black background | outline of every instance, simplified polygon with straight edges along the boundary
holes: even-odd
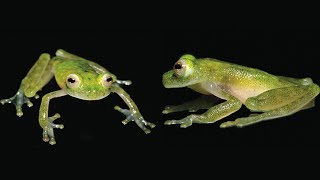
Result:
[[[145,147],[202,146],[206,147],[245,146],[319,146],[319,113],[318,100],[314,108],[299,112],[291,116],[260,123],[240,129],[235,128],[225,129],[218,128],[221,122],[249,115],[249,111],[244,106],[237,112],[214,124],[195,124],[186,129],[180,129],[178,125],[166,126],[162,123],[168,119],[180,119],[191,113],[185,112],[164,115],[160,113],[167,104],[177,104],[196,98],[198,94],[186,88],[176,89],[166,89],[162,86],[161,79],[163,73],[170,69],[179,57],[187,52],[198,57],[210,57],[252,67],[258,68],[274,74],[299,78],[311,77],[316,83],[320,83],[318,62],[320,58],[320,35],[318,30],[300,29],[271,30],[263,29],[199,29],[190,30],[180,29],[106,29],[92,30],[3,30],[0,35],[2,71],[0,71],[1,83],[1,99],[11,97],[17,90],[21,81],[41,53],[46,52],[54,55],[55,51],[60,48],[98,63],[116,75],[120,79],[130,79],[134,83],[130,86],[124,87],[138,106],[145,119],[157,125],[148,136],[132,122],[125,126],[120,123],[124,116],[112,108],[116,105],[127,107],[115,93],[102,100],[98,101],[84,101],[67,96],[51,100],[49,114],[60,113],[62,117],[55,122],[65,124],[64,130],[55,130],[57,144],[52,146],[42,141],[42,130],[38,123],[38,111],[40,104],[40,100],[31,99],[35,106],[31,108],[24,106],[23,111],[25,115],[20,118],[16,116],[14,106],[6,104],[0,107],[1,131],[2,141],[6,149],[23,148],[33,150],[47,150],[51,151],[82,148],[87,149],[99,149],[123,147]],[[53,80],[38,94],[42,96],[47,93],[58,89],[57,83]]]

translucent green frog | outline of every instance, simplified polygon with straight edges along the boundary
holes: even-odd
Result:
[[[181,105],[173,106],[166,106],[163,112],[164,114],[187,110],[194,112],[200,109],[208,109],[204,114],[192,114],[180,120],[169,120],[165,121],[165,125],[179,124],[183,128],[189,127],[194,123],[213,123],[239,110],[243,104],[253,112],[262,112],[252,114],[248,117],[238,118],[233,121],[228,121],[220,124],[220,128],[235,127],[242,127],[263,121],[274,119],[290,115],[304,109],[310,108],[314,106],[315,97],[319,94],[319,86],[313,82],[311,78],[298,79],[289,77],[276,76],[260,70],[230,63],[210,58],[197,59],[193,55],[183,55],[174,65],[173,69],[163,74],[163,85],[167,88],[176,88],[187,87],[204,95],[200,98]],[[226,101],[218,105],[214,105],[215,101],[213,97],[217,97]]]
[[[28,99],[32,97],[38,98],[39,97],[36,93],[42,89],[54,76],[57,83],[61,89],[47,94],[43,96],[39,112],[39,123],[43,130],[43,141],[48,142],[52,145],[56,143],[53,128],[63,129],[63,124],[55,124],[52,122],[61,116],[57,112],[53,117],[48,117],[48,111],[50,99],[67,95],[84,100],[99,100],[108,96],[111,92],[116,93],[122,98],[129,108],[130,109],[123,109],[115,105],[115,109],[124,114],[127,118],[121,123],[126,124],[131,121],[133,121],[146,133],[150,133],[150,131],[147,127],[153,128],[155,124],[145,121],[136,105],[130,97],[119,85],[130,85],[132,81],[127,81],[117,80],[116,76],[108,71],[104,68],[96,63],[77,56],[60,49],[56,51],[56,56],[50,59],[50,55],[45,53],[41,54],[37,62],[36,62],[22,81],[18,92],[12,98],[0,100],[2,104],[9,103],[15,104],[17,116],[21,117],[23,114],[22,109],[22,105],[26,103],[30,107],[34,104]]]

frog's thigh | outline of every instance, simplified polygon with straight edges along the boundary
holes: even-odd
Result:
[[[263,113],[258,115],[242,118],[237,119],[234,121],[229,121],[222,124],[221,123],[221,127],[229,127],[233,126],[242,127],[256,123],[261,121],[274,119],[290,115],[300,110],[310,103],[319,93],[319,86],[315,84],[310,84],[312,85],[304,86],[305,90],[305,91],[302,95],[295,99],[290,101],[291,100],[286,100],[287,104],[283,106]],[[289,96],[296,93],[288,91]],[[297,86],[298,87],[295,87],[297,91],[298,91],[302,90]],[[275,99],[276,98],[278,97],[274,95]],[[273,103],[274,107],[276,107],[275,103],[274,105]],[[285,99],[281,99],[284,100],[285,102]],[[294,87],[291,88],[294,89]]]
[[[33,66],[30,70],[27,75],[22,81],[21,88],[22,88],[24,93],[27,97],[31,97],[35,96],[36,92],[40,90],[40,89],[52,79],[53,75],[54,74],[50,71],[52,70],[52,65],[53,61],[50,61],[50,55],[46,53],[42,53],[44,54],[41,54],[38,60]]]
[[[310,86],[290,86],[292,87],[279,88],[270,90],[263,93],[257,96],[248,98],[245,102],[245,106],[252,111],[264,112],[279,108],[284,106],[295,101],[309,92]]]

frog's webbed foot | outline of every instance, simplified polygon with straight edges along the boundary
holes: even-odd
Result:
[[[181,129],[182,128],[186,128],[192,125],[192,123],[199,117],[196,115],[190,115],[180,120],[169,120],[165,121],[165,123],[163,124],[167,125],[180,124]]]
[[[6,104],[7,103],[11,103],[15,105],[16,109],[16,115],[20,117],[23,115],[22,109],[22,105],[26,103],[28,107],[32,107],[33,105],[33,104],[28,97],[26,97],[22,91],[23,90],[19,90],[13,97],[7,99],[3,99],[0,101],[2,105]],[[36,99],[40,97],[37,95],[34,96]]]
[[[114,109],[120,112],[126,116],[126,119],[121,122],[125,125],[130,122],[133,121],[147,134],[151,132],[147,127],[148,125],[150,128],[154,128],[155,126],[156,125],[145,120],[144,119],[140,113],[133,112],[132,110],[127,109],[123,109],[118,106],[115,106]]]
[[[61,117],[60,116],[57,112],[54,116],[48,118],[47,126],[46,124],[43,128],[43,141],[46,142],[50,142],[48,143],[52,145],[56,144],[54,133],[53,129],[55,128],[59,129],[63,129],[65,127],[61,124],[54,124],[53,121]]]

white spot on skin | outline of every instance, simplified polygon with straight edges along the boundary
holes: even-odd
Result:
[[[192,69],[194,68],[186,68],[185,76],[187,77],[191,74],[192,74],[194,70]]]

